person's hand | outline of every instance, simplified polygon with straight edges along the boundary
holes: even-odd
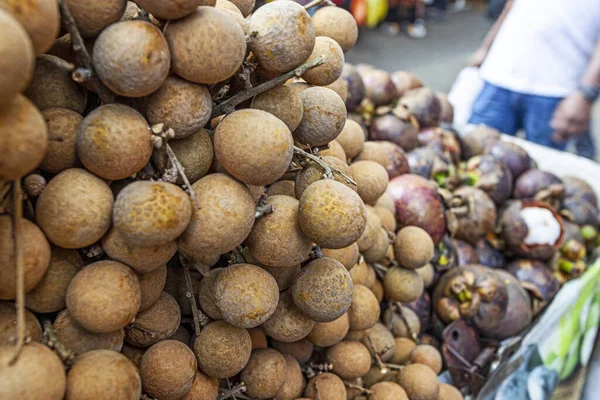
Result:
[[[564,141],[572,137],[578,136],[588,131],[591,117],[592,105],[578,90],[561,101],[555,111],[552,119],[550,123],[551,128],[554,130],[553,141],[559,143]]]
[[[484,47],[480,47],[480,48],[476,50],[474,54],[472,56],[468,64],[468,66],[473,67],[477,67],[477,68],[481,66],[487,56],[489,50],[488,49]]]

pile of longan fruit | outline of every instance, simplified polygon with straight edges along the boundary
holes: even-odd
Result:
[[[385,194],[388,185],[387,160],[375,162],[364,155],[365,129],[347,117],[343,54],[354,46],[359,31],[351,14],[337,7],[322,7],[311,17],[303,7],[291,1],[274,1],[254,10],[254,0],[17,0],[0,0],[0,359],[0,399],[224,399],[381,399],[444,400],[463,398],[455,387],[437,382],[443,360],[435,346],[415,343],[419,330],[417,314],[401,305],[418,299],[433,279],[433,240],[417,226],[397,230],[394,205]],[[220,115],[219,104],[254,90],[256,94]],[[26,312],[24,322],[18,319],[21,274]],[[285,75],[295,77],[261,92],[255,89]],[[18,325],[25,323],[26,344],[17,353]],[[312,68],[296,69],[313,61]]]

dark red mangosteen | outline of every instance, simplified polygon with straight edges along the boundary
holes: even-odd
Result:
[[[458,255],[458,266],[468,265],[469,264],[479,264],[479,256],[477,252],[473,246],[465,241],[458,239],[452,239]]]
[[[349,112],[356,110],[361,103],[366,93],[365,87],[361,76],[355,66],[345,63],[343,68],[342,77],[347,83],[348,87],[346,102],[346,107]]]
[[[461,216],[457,216],[458,226],[454,234],[456,238],[464,240],[472,244],[476,243],[483,238],[494,231],[497,216],[495,204],[490,197],[483,190],[468,186],[463,186],[453,192],[454,196],[461,198],[468,208],[468,212]]]
[[[485,153],[493,157],[497,160],[502,162],[510,171],[514,179],[518,178],[522,173],[532,168],[533,168],[533,160],[523,148],[515,143],[503,140],[499,140],[492,143],[485,149]]]
[[[400,98],[399,105],[405,108],[417,119],[421,129],[426,128],[439,126],[441,119],[441,105],[438,97],[436,96],[434,91],[428,88],[418,88],[407,92]]]
[[[598,199],[596,194],[593,188],[584,180],[576,177],[571,176],[567,176],[562,178],[563,183],[565,191],[565,199],[574,198],[580,198],[587,201],[595,207],[598,207]]]
[[[397,95],[396,88],[390,76],[386,71],[379,69],[364,69],[359,71],[361,76],[366,90],[366,97],[376,106],[380,106],[390,104],[398,97]]]
[[[453,132],[446,129],[441,128],[431,128],[419,131],[418,138],[420,146],[425,146],[433,148],[438,154],[443,156],[447,159],[448,155],[452,160],[454,164],[459,164],[461,157],[461,150],[459,141]]]
[[[500,205],[511,196],[513,188],[513,179],[510,170],[501,162],[489,155],[474,156],[466,162],[464,170],[460,172],[469,185],[480,188],[488,194],[496,204]]]
[[[403,96],[407,91],[418,88],[423,87],[423,84],[419,78],[414,74],[410,72],[404,71],[396,71],[391,74],[391,78],[396,88],[397,93],[399,97]]]
[[[483,154],[486,148],[495,142],[501,139],[500,132],[492,128],[485,125],[479,125],[470,132],[462,137],[460,138],[463,159],[467,160],[475,156]]]
[[[519,199],[533,199],[543,190],[549,190],[552,185],[561,185],[564,193],[564,188],[562,185],[562,181],[555,175],[549,172],[536,169],[531,169],[522,173],[516,180],[514,186],[514,198]]]
[[[405,151],[410,151],[418,146],[417,128],[409,121],[400,119],[392,113],[388,113],[374,118],[369,131],[370,140],[379,141],[388,141],[397,144]]]

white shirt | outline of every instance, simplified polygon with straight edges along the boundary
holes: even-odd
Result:
[[[554,97],[564,97],[576,89],[580,79],[588,64],[600,39],[600,0],[515,0],[513,5],[494,41],[489,53],[481,69],[481,77],[490,83],[520,93]]]

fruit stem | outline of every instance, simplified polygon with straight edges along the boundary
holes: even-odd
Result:
[[[240,382],[237,384],[232,388],[224,391],[219,395],[218,400],[223,400],[231,398],[238,394],[243,393],[246,391],[246,387],[244,382]]]
[[[46,319],[43,323],[44,330],[41,342],[47,346],[55,351],[62,361],[67,367],[71,366],[75,358],[76,354],[59,340],[54,330],[52,323]]]
[[[402,308],[402,304],[400,302],[396,303],[395,303],[398,313],[402,319],[408,331],[410,337],[415,343],[419,344],[419,341],[417,333],[413,331],[406,317],[403,312]]]
[[[258,202],[255,213],[255,219],[257,219],[267,214],[273,213],[274,209],[272,205],[268,203],[266,194],[262,194]]]
[[[284,74],[274,78],[257,86],[247,90],[240,92],[219,104],[214,107],[211,114],[211,119],[224,114],[228,114],[234,112],[237,105],[257,95],[275,87],[284,84],[288,79],[301,76],[309,70],[325,63],[326,58],[322,55],[312,60],[311,60]]]
[[[200,326],[208,324],[209,320],[207,316],[198,309],[195,298],[190,274],[189,270],[186,265],[182,265],[183,270],[185,279],[186,286],[186,290],[185,295],[190,302],[192,310],[192,314],[194,323],[194,331],[197,337],[200,335],[201,330]]]
[[[294,154],[314,162],[321,167],[324,171],[324,177],[327,179],[334,179],[334,173],[337,174],[346,180],[347,183],[353,185],[357,185],[355,181],[340,171],[330,166],[326,163],[319,157],[309,153],[294,145]]]
[[[382,280],[384,279],[388,271],[388,268],[383,265],[379,263],[372,263],[371,265],[375,271],[378,277]]]
[[[382,374],[386,374],[387,373],[387,369],[379,354],[377,352],[374,345],[370,335],[367,335],[368,347],[370,351],[373,355],[375,359],[377,365],[380,370],[381,370]]]
[[[337,5],[331,1],[329,0],[313,0],[313,1],[309,3],[304,6],[305,10],[309,10],[309,9],[318,5],[324,4],[327,6],[332,6],[336,7]]]
[[[361,394],[365,394],[370,395],[373,393],[372,390],[370,390],[359,385],[352,384],[344,381],[344,384],[347,388],[357,390],[361,392]]]
[[[25,314],[25,299],[24,276],[24,266],[21,242],[22,238],[22,204],[23,198],[20,178],[13,181],[12,190],[13,209],[12,214],[13,251],[16,265],[16,300],[17,322],[17,341],[14,353],[8,364],[11,365],[16,361],[25,342],[26,327]]]

